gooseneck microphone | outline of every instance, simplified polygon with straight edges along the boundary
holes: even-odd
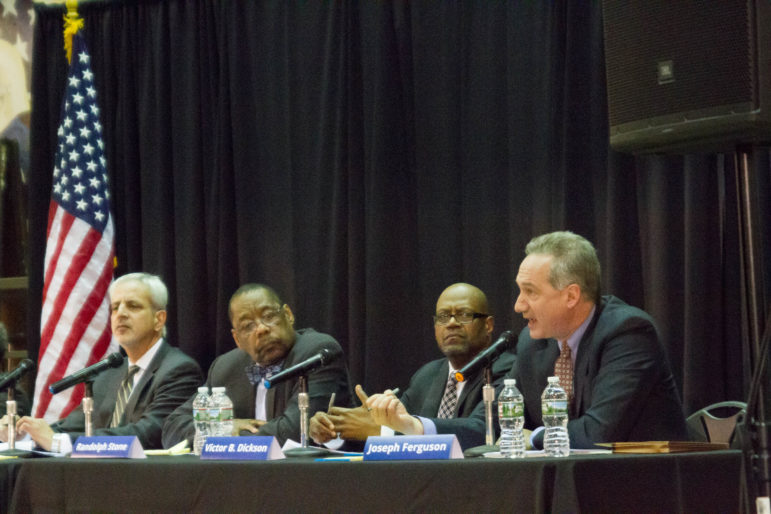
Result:
[[[470,362],[454,375],[458,382],[462,382],[472,375],[479,369],[488,365],[496,359],[500,354],[509,349],[512,343],[515,339],[511,331],[508,330],[501,333],[497,341],[479,354]]]
[[[319,353],[303,361],[264,380],[265,387],[269,388],[291,378],[305,374],[329,363],[339,357],[343,352],[338,348],[323,348]]]
[[[92,365],[74,373],[50,385],[49,390],[52,394],[56,394],[73,386],[91,379],[106,369],[117,367],[123,363],[124,357],[120,352],[114,352],[104,359]]]
[[[4,391],[9,387],[14,385],[25,373],[34,369],[36,364],[30,359],[25,359],[20,362],[18,367],[0,380],[0,391]]]

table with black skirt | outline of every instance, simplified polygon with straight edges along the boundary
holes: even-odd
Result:
[[[564,458],[539,457],[511,460],[481,458],[444,461],[325,462],[296,458],[272,461],[238,461],[200,460],[193,455],[154,457],[139,460],[47,458],[0,461],[0,488],[8,512],[233,512],[237,511],[266,512],[721,512],[740,511],[742,488],[742,452],[732,450],[680,454],[615,455],[581,455]]]

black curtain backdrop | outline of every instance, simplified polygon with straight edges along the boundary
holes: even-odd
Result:
[[[228,298],[241,283],[257,280],[274,286],[293,309],[299,324],[333,334],[345,348],[352,378],[370,391],[405,385],[419,365],[438,356],[431,318],[438,295],[448,284],[466,280],[487,292],[498,332],[524,326],[512,308],[517,292],[514,278],[526,243],[535,235],[562,228],[580,233],[595,243],[603,266],[604,290],[650,312],[658,322],[689,413],[706,404],[745,396],[751,357],[742,340],[740,251],[737,212],[737,173],[733,155],[631,156],[610,151],[600,2],[428,2],[147,0],[80,3],[103,119],[117,238],[118,274],[141,270],[161,274],[170,288],[169,339],[207,367],[214,357],[233,348],[227,312]],[[46,226],[56,131],[67,68],[62,46],[62,7],[36,6],[33,76],[29,349],[36,354]],[[769,256],[769,151],[755,151],[764,253]],[[768,293],[769,263],[762,262],[763,288]]]

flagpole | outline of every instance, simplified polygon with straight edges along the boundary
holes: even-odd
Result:
[[[64,48],[66,52],[68,63],[71,64],[72,46],[72,37],[82,28],[84,23],[77,10],[78,4],[78,0],[66,0],[67,13],[64,17]]]

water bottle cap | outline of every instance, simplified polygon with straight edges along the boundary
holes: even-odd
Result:
[[[516,379],[504,379],[504,386],[515,386],[516,384]]]
[[[559,377],[557,376],[551,376],[547,378],[549,384],[558,383],[559,383]]]
[[[212,387],[212,391],[215,393],[219,393],[220,392],[224,393],[226,389],[224,386],[220,386],[222,387]]]
[[[208,395],[208,387],[206,386],[201,386],[203,387],[198,387],[198,389],[197,389],[199,393],[207,393]]]

